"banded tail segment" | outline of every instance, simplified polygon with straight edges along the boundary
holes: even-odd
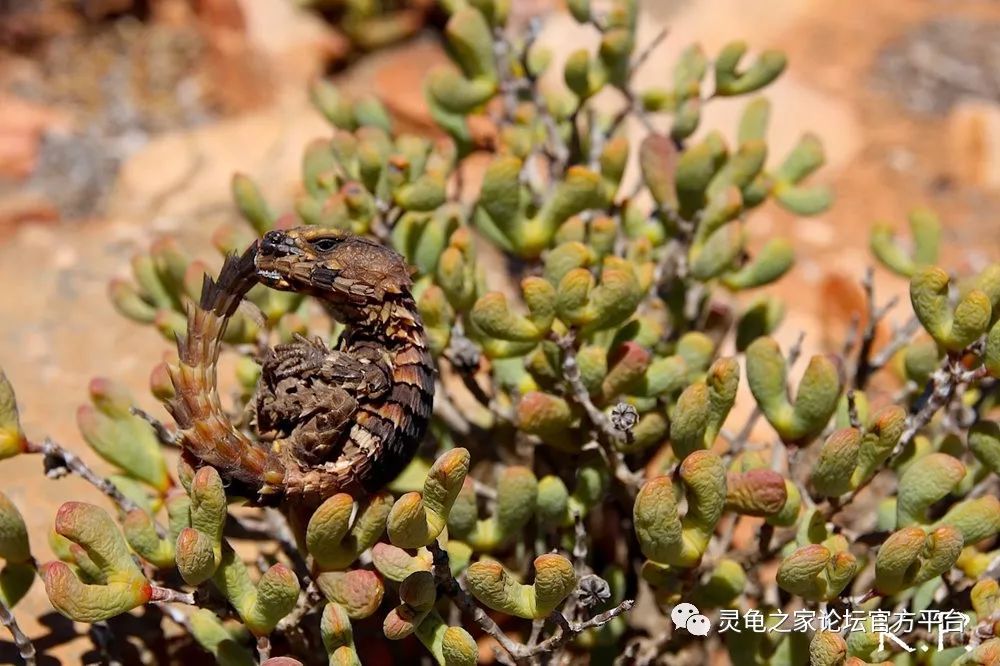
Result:
[[[274,455],[258,446],[234,427],[221,405],[217,387],[217,362],[227,324],[245,295],[256,283],[254,260],[256,253],[256,243],[240,256],[231,255],[226,258],[217,280],[205,275],[199,306],[189,309],[187,334],[177,340],[179,364],[168,369],[176,395],[165,404],[180,429],[183,449],[196,459],[217,468],[223,476],[241,481],[258,490],[281,485],[283,480],[283,467]]]

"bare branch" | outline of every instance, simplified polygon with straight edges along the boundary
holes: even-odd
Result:
[[[850,424],[853,428],[860,429],[862,426],[859,415],[857,406],[855,390],[852,389],[847,391],[846,395],[848,408],[848,415]]]
[[[278,510],[269,507],[264,509],[263,518],[261,519],[230,514],[230,518],[244,531],[249,535],[277,542],[281,551],[293,566],[297,575],[301,578],[309,579],[309,570],[306,562],[295,541],[287,520]]]
[[[633,436],[631,430],[620,431],[604,413],[595,406],[582,380],[576,357],[575,336],[571,334],[554,339],[563,351],[563,370],[564,378],[570,386],[573,398],[585,411],[590,421],[603,437],[598,437],[598,443],[616,479],[620,481],[631,494],[635,494],[641,485],[643,476],[630,470],[625,462],[623,454],[618,450],[617,445],[630,445]]]
[[[548,617],[557,624],[557,631],[550,637],[541,642],[531,650],[529,656],[554,651],[562,646],[584,631],[602,626],[610,622],[615,618],[632,609],[635,603],[633,599],[626,599],[613,608],[594,616],[586,621],[572,622],[566,619],[561,612],[555,611]]]
[[[35,647],[25,633],[21,630],[11,609],[0,598],[0,623],[8,629],[12,636],[15,644],[19,651],[19,655],[24,661],[27,666],[33,666],[37,663]]]
[[[890,460],[894,460],[923,428],[928,424],[937,412],[950,403],[955,396],[961,394],[962,387],[985,376],[987,370],[982,366],[970,371],[964,368],[961,361],[962,353],[947,356],[939,368],[930,376],[926,400],[919,410],[908,418],[907,426],[893,452]]]
[[[802,349],[805,336],[805,331],[800,331],[795,341],[788,351],[786,358],[787,367],[791,369],[799,359]]]
[[[58,478],[70,472],[74,473],[89,483],[113,501],[124,514],[141,507],[132,500],[124,495],[113,483],[93,470],[78,456],[51,439],[47,437],[40,443],[29,441],[27,452],[41,454],[45,457],[45,462],[47,475],[54,478]],[[164,527],[154,520],[154,526],[158,535],[162,538],[167,536],[167,532]]]
[[[661,288],[677,278],[683,279],[686,275],[687,271],[686,243],[676,237],[667,242],[663,253],[654,270],[653,282]]]
[[[973,370],[966,370],[961,361],[962,353],[947,356],[942,364],[930,377],[925,401],[918,411],[907,418],[907,425],[888,461],[890,467],[906,447],[940,410],[952,402],[954,396],[962,394],[961,388],[985,375],[985,369],[981,367]],[[845,506],[851,503],[872,481],[877,474],[873,473],[843,499],[831,497],[824,510],[824,516],[829,520]],[[854,392],[848,392],[849,406]],[[852,425],[857,418],[855,414],[852,418]]]
[[[862,285],[866,296],[867,310],[867,319],[859,348],[854,380],[854,385],[860,389],[864,388],[872,374],[883,366],[885,361],[877,366],[870,358],[878,325],[898,302],[898,297],[893,297],[881,306],[876,306],[874,286],[874,271],[873,267],[868,267],[862,280]]]
[[[448,554],[436,540],[428,546],[433,556],[433,572],[438,588],[453,600],[458,607],[475,621],[483,631],[494,638],[516,664],[528,663],[536,655],[551,652],[563,646],[578,634],[591,628],[602,626],[633,607],[635,600],[626,600],[614,608],[583,621],[571,622],[558,610],[549,615],[547,619],[555,623],[557,628],[553,635],[536,644],[525,645],[512,640],[496,623],[468,594],[451,574]]]
[[[521,63],[533,102],[546,129],[548,137],[552,144],[553,169],[560,171],[568,164],[570,157],[570,152],[553,116],[549,111],[549,105],[545,102],[536,79],[528,65],[529,54],[542,28],[541,21],[536,17],[529,22],[523,50]]]
[[[908,344],[913,335],[920,329],[919,319],[913,317],[902,326],[894,329],[891,340],[869,361],[869,375],[885,366],[898,351]]]
[[[435,392],[436,396],[433,407],[434,415],[440,418],[448,425],[449,429],[459,434],[466,435],[470,433],[472,426],[451,399],[442,381],[438,380],[435,383]]]
[[[150,600],[154,602],[171,603],[179,603],[187,605],[196,605],[195,596],[193,592],[183,592],[167,588],[152,586],[152,591]]]
[[[301,635],[302,631],[300,624],[305,615],[321,603],[325,601],[323,594],[316,585],[315,581],[310,580],[308,584],[299,597],[295,606],[291,612],[279,622],[278,627],[279,632],[290,634],[296,634]]]
[[[557,341],[564,353],[563,367],[564,377],[571,387],[574,399],[583,407],[593,425],[609,440],[613,442],[624,441],[625,437],[623,433],[616,428],[605,414],[595,406],[582,380],[579,366],[576,357],[575,336],[568,335],[559,338]]]
[[[470,616],[480,627],[483,631],[491,636],[517,661],[520,654],[525,650],[525,646],[510,639],[489,615],[480,607],[475,602],[452,575],[450,571],[448,554],[435,539],[428,547],[433,556],[433,572],[437,586],[466,614]]]
[[[604,134],[607,137],[613,135],[629,115],[634,114],[642,123],[648,132],[656,131],[637,102],[636,96],[630,84],[638,70],[644,65],[655,50],[665,39],[670,32],[664,26],[654,37],[637,55],[629,68],[625,84],[621,92],[625,96],[626,104],[613,118]]]
[[[163,445],[172,448],[181,448],[181,438],[179,434],[168,429],[161,421],[144,410],[138,407],[132,406],[129,412],[147,422],[153,429],[158,441]]]
[[[646,62],[655,50],[666,38],[669,34],[669,29],[663,26],[650,42],[638,53],[629,69],[629,75],[630,79]]]
[[[259,662],[262,664],[270,658],[271,650],[271,645],[270,638],[266,635],[262,636],[258,636],[256,644]]]

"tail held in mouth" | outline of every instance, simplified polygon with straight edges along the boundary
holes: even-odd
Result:
[[[227,256],[217,280],[205,275],[199,306],[189,308],[187,334],[177,339],[179,362],[168,370],[176,394],[165,405],[175,420],[182,436],[182,445],[185,453],[196,461],[216,467],[224,477],[244,483],[258,492],[268,493],[278,491],[283,481],[283,467],[274,454],[259,446],[234,427],[221,405],[217,387],[217,362],[227,324],[245,295],[256,283],[254,264],[256,243],[241,255]]]

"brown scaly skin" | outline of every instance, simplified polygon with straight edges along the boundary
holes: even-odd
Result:
[[[170,374],[177,395],[166,404],[181,431],[184,453],[193,465],[211,464],[240,491],[269,503],[284,497],[298,505],[315,505],[336,492],[371,493],[396,476],[412,457],[426,430],[433,403],[434,371],[423,328],[410,291],[411,281],[407,265],[396,252],[369,240],[319,228],[307,227],[268,233],[241,256],[228,258],[217,281],[206,277],[200,305],[189,314],[188,335],[178,341],[180,363]],[[216,386],[216,362],[226,324],[249,289],[258,281],[276,289],[305,293],[317,298],[346,328],[335,350],[305,338],[272,349],[264,360],[261,380],[255,399],[257,428],[264,443],[257,443],[235,428],[221,407]]]

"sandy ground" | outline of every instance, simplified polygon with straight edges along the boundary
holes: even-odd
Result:
[[[835,187],[837,203],[820,217],[802,220],[771,206],[754,214],[749,225],[755,237],[781,232],[799,241],[799,263],[775,291],[790,301],[783,336],[786,341],[805,330],[807,352],[837,346],[861,297],[856,283],[871,260],[867,251],[868,228],[875,219],[902,222],[908,208],[930,204],[946,219],[947,259],[957,270],[973,268],[1000,255],[1000,95],[972,99],[980,71],[1000,71],[997,48],[962,49],[954,62],[931,55],[970,44],[968,34],[999,34],[1000,5],[984,0],[769,0],[766,9],[745,0],[647,1],[639,36],[649,40],[665,25],[671,34],[641,72],[639,84],[668,80],[674,55],[692,41],[700,41],[710,54],[731,38],[746,38],[753,48],[780,47],[790,56],[789,72],[768,93],[774,103],[772,154],[782,156],[805,130],[821,136],[829,161],[816,180]],[[51,435],[102,467],[83,447],[73,418],[91,377],[108,376],[129,384],[145,407],[157,409],[146,388],[149,368],[170,348],[156,332],[117,317],[105,296],[108,279],[127,272],[130,257],[156,234],[173,233],[190,249],[204,248],[214,226],[233,217],[228,195],[230,174],[239,169],[259,181],[276,208],[287,208],[297,189],[299,155],[307,140],[327,133],[323,122],[306,104],[305,83],[320,70],[330,39],[323,24],[277,0],[245,1],[248,42],[271,89],[247,111],[141,137],[129,147],[102,194],[102,205],[82,219],[60,218],[50,204],[59,194],[52,183],[29,186],[38,162],[28,159],[19,175],[4,174],[16,184],[0,196],[0,362],[17,389],[25,427],[32,436]],[[423,39],[374,54],[339,76],[347,88],[375,90],[412,126],[427,122],[417,83],[419,73],[442,57],[432,41]],[[6,460],[0,468],[0,485],[25,512],[40,560],[50,556],[43,538],[61,501],[94,497],[91,490],[75,479],[45,481],[38,458]],[[30,159],[40,137],[73,123],[61,112],[36,103],[18,106],[13,99],[0,97],[0,151],[14,146]],[[34,619],[51,611],[39,583],[17,610],[25,630],[64,663],[76,663],[90,641],[69,635],[63,621],[55,634]],[[711,106],[706,124],[733,133],[741,104],[729,102]],[[557,45],[577,45],[577,27],[560,17],[548,24],[544,38]],[[884,297],[905,292],[905,283],[879,271],[878,290]],[[0,663],[14,657],[5,635],[0,638]],[[23,62],[1,70],[23,72]]]

